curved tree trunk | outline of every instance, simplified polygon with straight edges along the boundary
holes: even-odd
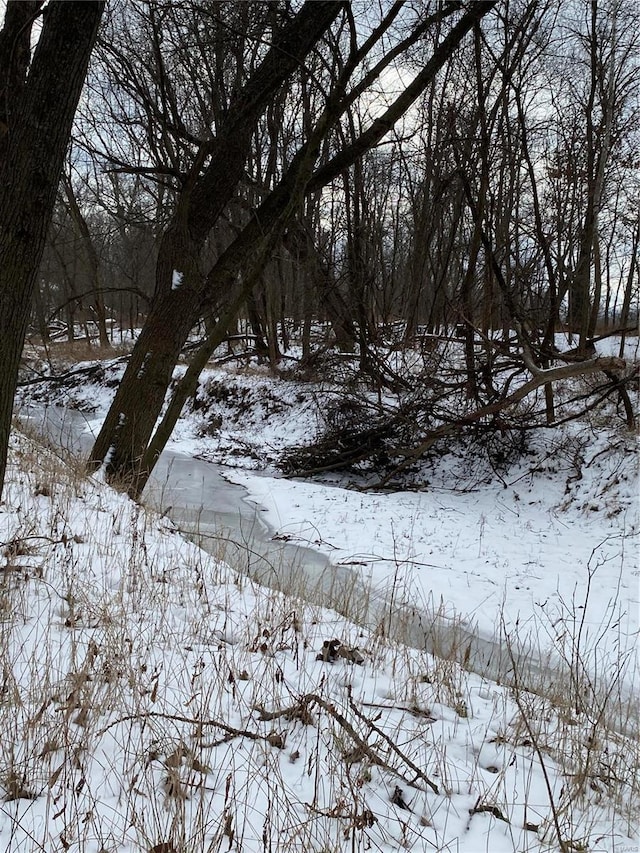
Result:
[[[163,236],[157,266],[154,302],[113,403],[91,453],[90,463],[95,469],[105,462],[108,480],[127,489],[132,496],[137,496],[159,451],[151,437],[164,405],[173,370],[191,328],[217,304],[229,298],[229,285],[253,259],[256,248],[291,216],[293,199],[297,199],[299,164],[294,163],[279,185],[253,214],[249,224],[208,273],[202,269],[201,251],[208,236],[231,198],[242,176],[257,121],[271,101],[279,86],[303,65],[306,55],[346,5],[341,2],[307,2],[280,35],[243,88],[238,92],[214,141],[204,143],[184,186],[171,224]],[[364,133],[317,172],[304,178],[304,192],[315,192],[352,165],[366,150],[378,143],[432,81],[446,60],[475,23],[491,10],[497,0],[483,0],[472,5],[434,51],[433,56],[408,87]],[[341,103],[329,124],[324,117],[316,126],[314,146],[346,107]],[[298,154],[304,162],[303,173],[308,163],[304,145]],[[343,84],[353,68],[343,70]],[[324,122],[324,129],[318,138],[318,126]]]
[[[213,143],[203,145],[179,200],[173,220],[162,237],[156,271],[156,289],[153,304],[115,398],[92,450],[90,461],[95,468],[107,460],[107,475],[134,494],[138,491],[137,482],[147,476],[139,470],[156,422],[162,410],[174,367],[190,331],[200,318],[202,305],[210,289],[200,261],[201,251],[211,230],[231,198],[243,174],[256,123],[283,82],[294,72],[343,7],[342,2],[311,2],[307,1],[292,22],[286,26],[261,63],[231,104],[224,123]],[[208,156],[209,164],[200,176],[200,165]]]

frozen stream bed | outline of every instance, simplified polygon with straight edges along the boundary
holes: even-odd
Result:
[[[363,497],[337,489],[327,497],[327,487],[247,474],[167,449],[162,455],[144,498],[160,512],[169,516],[182,532],[215,557],[222,558],[261,583],[332,608],[409,645],[459,660],[466,668],[500,683],[511,684],[515,663],[522,686],[541,693],[554,693],[568,673],[561,654],[554,650],[552,633],[541,637],[528,620],[498,616],[498,610],[477,613],[478,591],[467,590],[468,611],[458,604],[455,611],[441,598],[426,599],[417,574],[405,571],[409,561],[397,554],[395,559],[375,559],[358,548],[358,536],[367,538],[378,516],[381,527],[387,520],[372,496]],[[42,426],[50,438],[73,451],[87,452],[92,441],[86,417],[80,412],[54,407],[33,407],[20,413]],[[585,633],[582,653],[591,657],[595,675],[605,684],[610,643],[604,631],[598,641]],[[631,648],[637,614],[624,609],[624,618],[612,627],[618,639],[617,652],[626,656]],[[315,499],[317,550],[308,546],[315,537],[299,533]],[[352,550],[338,549],[333,555],[325,540],[342,527]],[[471,514],[451,520],[466,535],[475,523]],[[509,533],[528,558],[530,545],[515,526]],[[574,608],[573,619],[581,617],[581,598],[566,599],[560,598]],[[535,589],[542,596],[554,592],[546,581]],[[605,610],[593,619],[608,618],[610,628],[614,615]],[[537,569],[523,569],[523,576],[539,573],[536,561],[529,563]],[[441,534],[449,522],[442,510]],[[325,489],[324,499],[312,494],[314,490]],[[338,516],[326,506],[340,504]],[[442,578],[441,566],[430,566]],[[455,614],[474,613],[468,620]],[[401,525],[395,524],[398,536],[403,536]],[[568,538],[557,551],[568,549]],[[484,520],[479,541],[483,548]],[[487,538],[493,534],[487,519]],[[260,502],[272,504],[268,512]]]
[[[209,463],[172,450],[165,450],[144,493],[144,500],[160,513],[171,518],[179,529],[206,551],[225,560],[265,585],[287,587],[281,576],[284,565],[291,572],[299,572],[303,565],[312,592],[321,582],[330,563],[325,556],[308,548],[276,539],[263,517],[264,511],[249,499],[247,490],[224,477],[224,466]],[[81,412],[53,407],[28,407],[21,410],[21,417],[37,425],[47,437],[60,447],[83,454],[90,450],[93,439],[89,420]]]

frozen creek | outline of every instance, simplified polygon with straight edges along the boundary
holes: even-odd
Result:
[[[532,648],[523,648],[515,635],[506,644],[499,634],[483,637],[462,619],[452,622],[395,600],[393,590],[371,592],[363,583],[357,566],[333,566],[325,556],[313,550],[277,539],[262,517],[262,509],[249,499],[245,489],[225,480],[225,467],[167,450],[162,455],[144,494],[145,501],[173,521],[184,534],[214,556],[223,559],[261,584],[297,595],[313,603],[332,608],[354,619],[354,602],[358,605],[357,621],[371,628],[381,628],[391,638],[445,657],[453,657],[467,669],[501,684],[513,684],[514,661],[517,668],[519,685],[540,693],[553,692],[553,683],[564,677],[558,663],[543,659]],[[20,413],[56,444],[74,452],[87,453],[93,440],[85,415],[77,411],[51,407],[30,407]]]

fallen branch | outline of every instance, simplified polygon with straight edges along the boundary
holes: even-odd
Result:
[[[440,439],[456,433],[462,428],[476,423],[484,418],[495,415],[520,402],[543,385],[563,379],[589,375],[598,372],[617,376],[626,369],[626,362],[616,357],[597,357],[583,362],[567,364],[562,366],[548,369],[538,368],[531,359],[525,356],[526,365],[533,377],[510,394],[494,402],[478,408],[432,431],[417,446],[407,449],[397,449],[394,454],[406,457],[393,470],[379,481],[367,488],[381,488],[393,477],[423,455]]]
[[[365,723],[373,732],[384,740],[392,751],[402,759],[416,774],[416,779],[419,779],[429,786],[434,793],[439,794],[439,789],[426,775],[422,770],[407,757],[385,733],[363,714],[357,707],[353,701],[351,687],[348,687],[347,692],[349,703],[352,710],[361,721]]]
[[[160,712],[139,712],[121,717],[113,721],[98,732],[96,736],[101,736],[116,725],[135,720],[139,721],[149,719],[163,719],[195,726],[199,729],[206,727],[213,727],[221,729],[227,734],[223,739],[210,743],[202,744],[203,748],[211,748],[226,742],[236,737],[244,737],[256,741],[263,741],[278,748],[284,748],[284,738],[273,731],[265,735],[244,729],[240,729],[229,725],[219,720],[200,720],[185,716]]]
[[[434,793],[439,794],[439,789],[426,775],[426,774],[405,755],[399,749],[386,734],[385,734],[356,707],[349,690],[348,694],[350,707],[359,719],[372,731],[382,738],[396,755],[416,774],[414,780],[408,780],[395,768],[386,762],[374,752],[373,748],[359,735],[353,726],[333,705],[316,694],[307,694],[301,697],[295,705],[286,708],[270,712],[259,708],[260,719],[269,721],[283,716],[288,719],[304,719],[310,716],[309,705],[317,705],[336,721],[355,743],[356,747],[355,751],[359,758],[367,757],[373,765],[381,767],[399,778],[410,787],[415,787],[417,779],[423,781]]]

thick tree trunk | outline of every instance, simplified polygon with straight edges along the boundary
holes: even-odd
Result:
[[[205,281],[205,292],[210,295],[210,302],[204,297],[199,301],[192,299],[179,321],[171,308],[162,316],[158,308],[152,323],[146,323],[127,370],[138,370],[135,378],[127,387],[122,383],[106,419],[114,419],[119,409],[114,403],[125,393],[134,393],[138,420],[119,418],[112,427],[118,441],[105,451],[107,475],[135,498],[139,497],[180,413],[186,399],[193,391],[200,372],[216,345],[222,341],[239,308],[254,287],[284,229],[301,205],[305,187],[318,154],[319,143],[323,137],[322,124],[331,121],[331,111],[327,110],[320,128],[296,157],[286,176],[255,213],[251,221],[218,260]],[[152,437],[155,424],[161,413],[173,370],[182,344],[178,344],[199,319],[212,311],[212,301],[222,293],[226,295],[222,316],[194,358],[194,369],[189,369],[176,388],[165,414]],[[241,268],[243,275],[239,292],[230,297]],[[160,330],[158,336],[153,334],[152,329]],[[134,443],[142,437],[141,445]]]
[[[91,51],[105,4],[100,2],[53,1],[44,9],[42,29],[26,81],[15,99],[9,91],[10,109],[5,111],[6,126],[3,138],[0,180],[0,359],[0,486],[4,483],[9,435],[18,369],[38,270],[55,201],[57,187],[77,105],[84,81]],[[6,26],[0,34],[0,69],[12,68],[14,46],[20,45],[19,56],[24,56],[23,32],[15,32],[12,39],[6,27],[23,5],[33,12],[37,5],[10,2],[7,7]],[[27,71],[22,58],[21,75]]]
[[[214,142],[205,146],[186,183],[172,223],[163,238],[158,259],[154,304],[107,417],[93,449],[90,462],[95,468],[106,462],[107,477],[113,482],[124,484],[130,494],[137,495],[159,453],[147,453],[154,426],[161,413],[175,364],[190,330],[198,320],[227,298],[229,284],[247,265],[256,246],[291,213],[300,188],[298,173],[307,171],[309,153],[302,150],[298,156],[305,161],[303,170],[295,160],[286,177],[255,212],[252,220],[207,276],[201,268],[201,249],[243,175],[255,124],[281,84],[302,65],[308,52],[345,5],[340,2],[307,2],[283,33],[228,110],[224,124]],[[484,0],[473,5],[436,50],[428,65],[390,107],[342,156],[338,155],[317,175],[304,177],[304,192],[316,191],[349,166],[366,150],[377,143],[424,90],[471,27],[495,5],[496,0]],[[330,120],[325,116],[313,131],[316,158],[323,135],[344,109],[339,106]],[[198,169],[210,158],[201,178]]]
[[[107,461],[107,472],[112,481],[130,492],[136,478],[136,473],[162,408],[180,352],[191,330],[199,318],[199,298],[193,290],[189,294],[179,293],[179,287],[154,304],[138,338],[125,373],[93,449],[91,458],[95,462]]]
[[[132,493],[138,493],[137,483],[149,475],[140,470],[155,424],[161,412],[174,367],[190,331],[204,312],[203,303],[212,289],[201,266],[201,251],[212,228],[232,196],[243,173],[256,123],[279,87],[301,64],[309,51],[342,9],[341,2],[307,2],[276,40],[263,61],[234,100],[211,148],[203,146],[199,159],[211,158],[205,172],[199,177],[200,162],[194,163],[193,172],[179,200],[174,218],[161,240],[156,272],[156,290],[152,307],[115,398],[92,451],[91,464],[96,467],[107,460],[107,474],[112,481],[119,482]],[[226,280],[226,269],[215,281]]]
[[[13,128],[16,105],[24,89],[31,55],[31,38],[32,26],[45,0],[23,0],[23,2],[11,2],[7,4],[3,28],[0,32],[0,163],[4,163],[10,138],[9,129]]]

